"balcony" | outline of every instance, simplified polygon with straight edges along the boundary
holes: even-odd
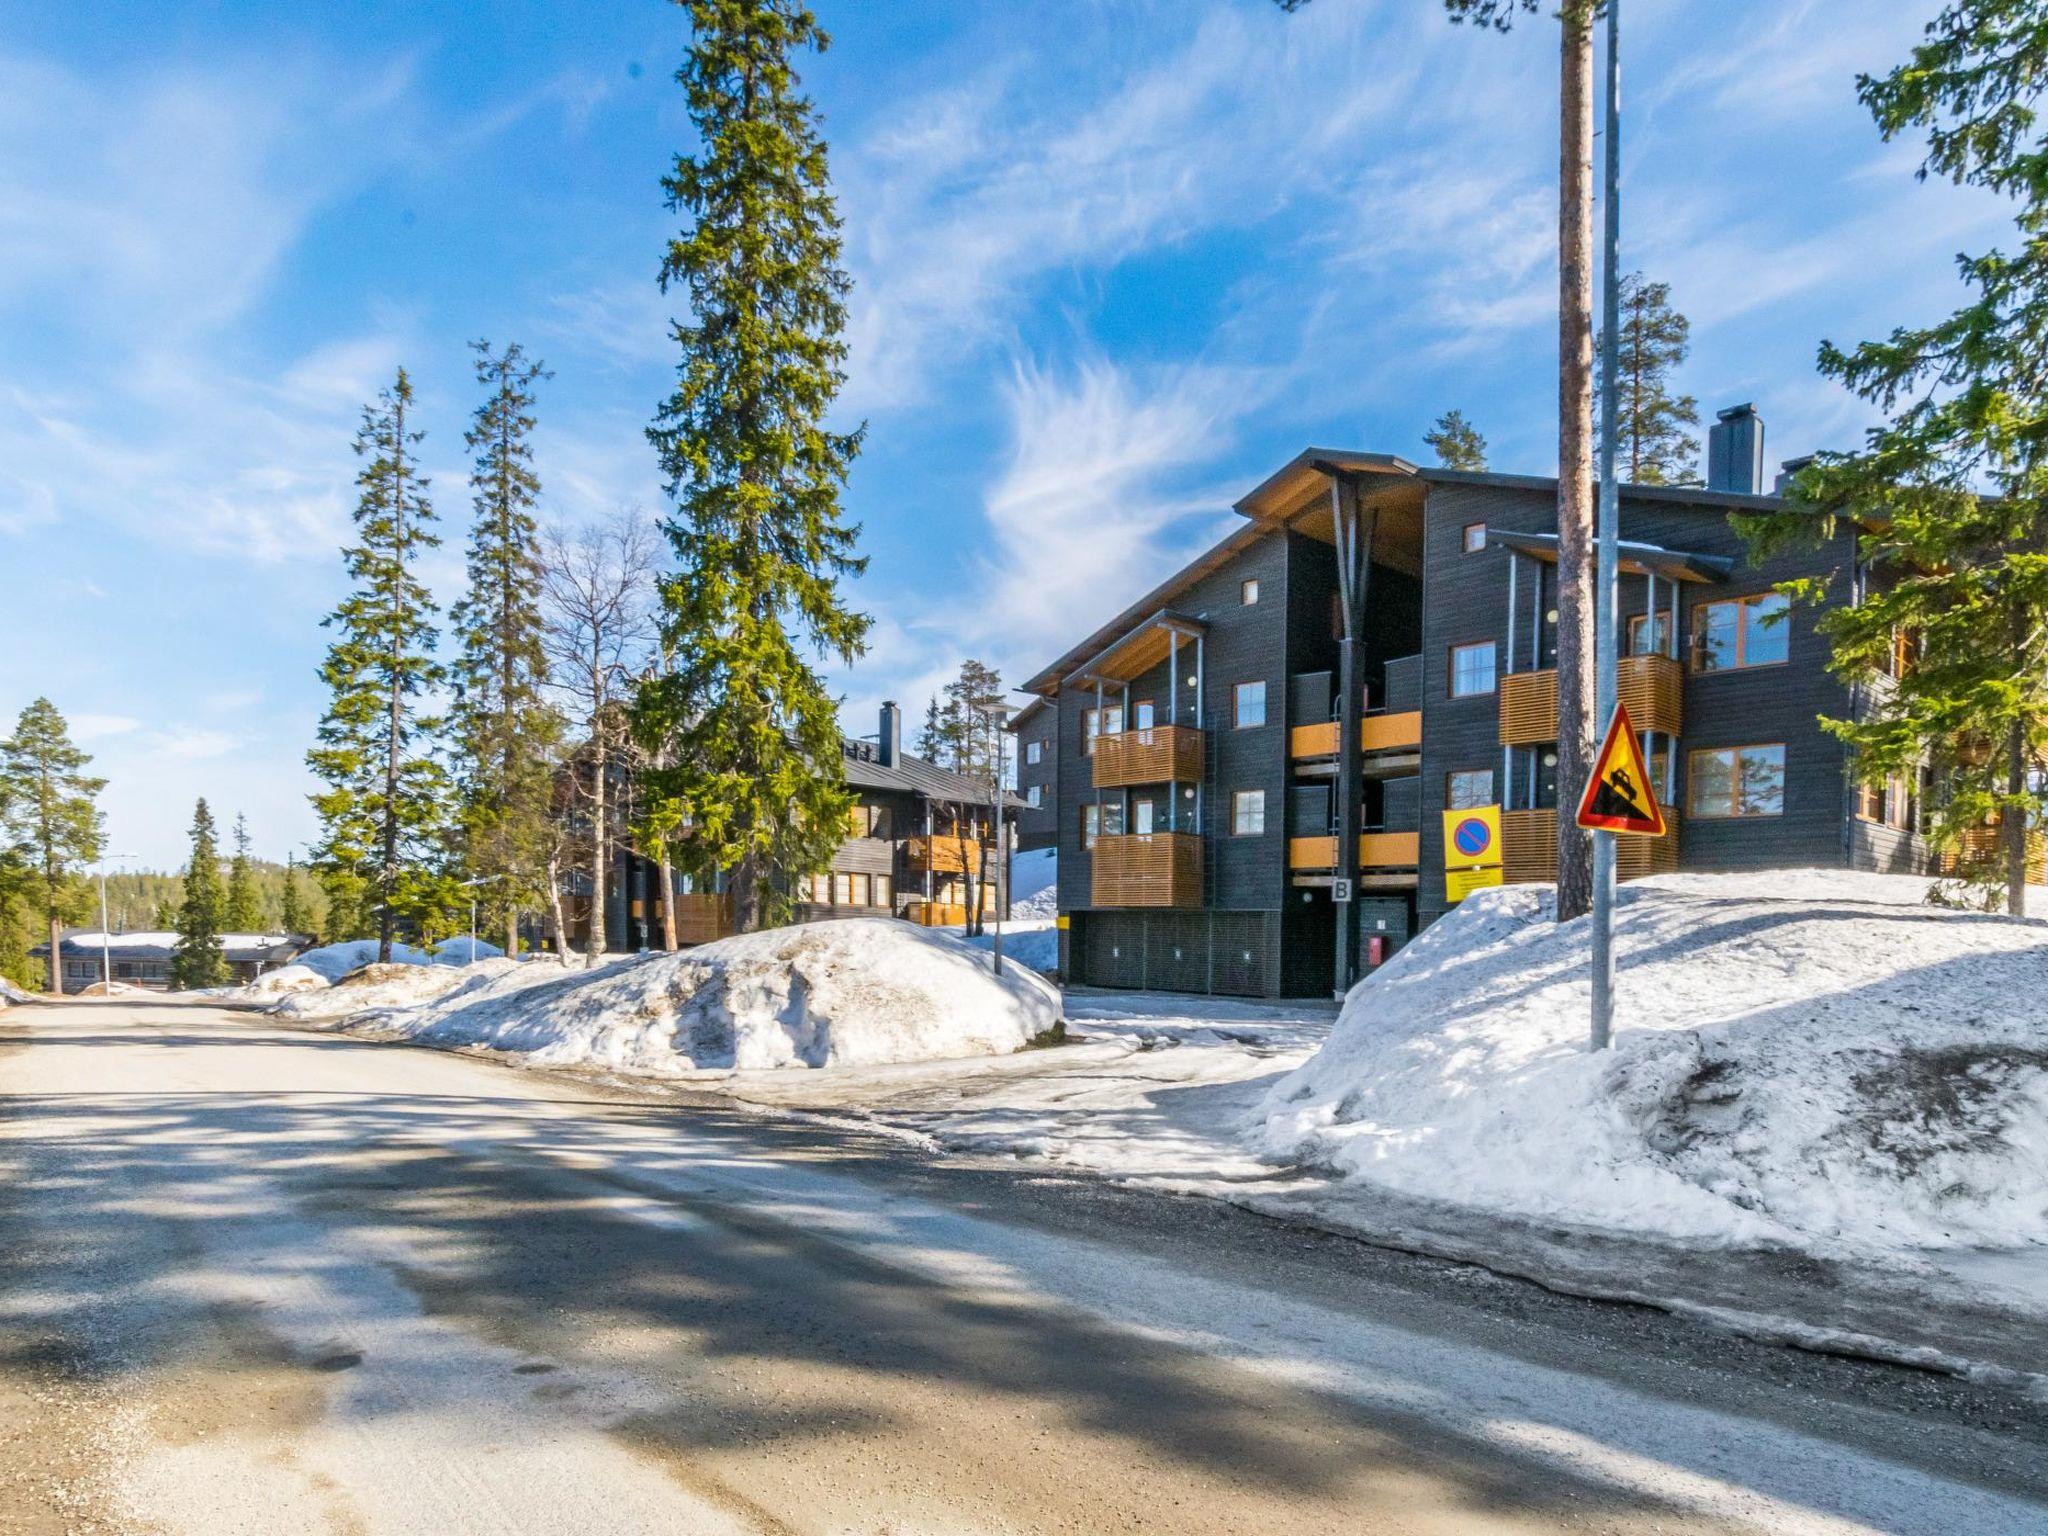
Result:
[[[1619,696],[1636,730],[1676,736],[1683,733],[1683,666],[1670,656],[1647,654],[1620,658],[1617,674]],[[1508,674],[1499,679],[1500,741],[1507,746],[1553,742],[1557,737],[1557,682],[1555,669]]]
[[[1202,839],[1190,833],[1102,835],[1095,840],[1091,861],[1091,905],[1096,907],[1200,909],[1202,902]]]
[[[912,867],[920,871],[928,869],[937,874],[964,874],[981,870],[985,852],[973,838],[936,835],[913,837],[905,840],[906,856]]]
[[[1205,732],[1191,727],[1170,725],[1132,729],[1096,737],[1092,757],[1094,787],[1110,788],[1161,783],[1170,781],[1197,782],[1204,776]]]
[[[1360,721],[1360,750],[1363,755],[1418,750],[1420,745],[1422,716],[1419,710],[1395,714],[1368,715]],[[1336,721],[1295,727],[1291,732],[1290,753],[1294,760],[1333,757],[1338,752],[1340,726]]]
[[[730,893],[682,893],[674,896],[677,942],[683,945],[708,943],[731,935],[734,931],[734,914]]]
[[[1557,812],[1553,809],[1503,811],[1501,820],[1504,879],[1509,884],[1553,882],[1556,878]],[[1626,836],[1616,838],[1616,878],[1626,881],[1677,870],[1680,830],[1677,808],[1667,805],[1662,810],[1669,830],[1664,837],[1654,839]]]
[[[1419,836],[1414,831],[1363,832],[1359,839],[1359,864],[1362,871],[1381,870],[1414,870],[1419,863]],[[1301,872],[1327,871],[1336,868],[1337,840],[1335,836],[1291,837],[1288,852],[1290,871]]]
[[[1964,834],[1958,847],[1943,850],[1939,857],[1939,873],[1950,877],[1985,869],[2003,870],[2005,854],[2003,828],[1995,823],[1971,829]],[[2039,831],[2030,831],[2027,837],[2026,852],[2027,882],[2031,885],[2048,884],[2048,837]]]

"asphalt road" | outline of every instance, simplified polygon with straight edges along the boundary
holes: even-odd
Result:
[[[468,1058],[283,1029],[256,1017],[152,1000],[67,1003],[0,1014],[0,1532],[719,1533],[1774,1531],[2048,1532],[2048,1408],[1931,1375],[1750,1345],[1647,1310],[1572,1300],[1468,1268],[1382,1252],[1215,1205],[929,1155],[876,1132],[750,1116],[713,1097],[617,1088]]]

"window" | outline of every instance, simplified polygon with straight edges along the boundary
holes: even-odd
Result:
[[[1789,600],[1780,593],[1766,593],[1750,597],[1701,603],[1694,609],[1694,669],[1700,672],[1749,668],[1783,664],[1789,657]]]
[[[1155,722],[1155,707],[1152,699],[1143,699],[1133,702],[1132,709],[1133,729],[1142,731],[1151,729]]]
[[[1240,594],[1241,604],[1247,606],[1258,604],[1260,594],[1260,582],[1256,579],[1246,579],[1241,583]]]
[[[1232,835],[1243,836],[1263,835],[1265,828],[1265,790],[1238,790],[1232,796]]]
[[[1042,807],[1044,785],[1035,784],[1028,787],[1026,798],[1027,804],[1034,809]]]
[[[843,906],[851,906],[856,904],[855,875],[848,873],[839,873],[834,876],[835,888],[835,904]]]
[[[871,835],[885,840],[892,837],[892,809],[885,805],[877,805],[872,808],[870,823]]]
[[[1917,830],[1920,818],[1916,792],[1919,780],[1894,775],[1877,782],[1858,783],[1856,814],[1863,821],[1907,831]]]
[[[1462,531],[1462,550],[1466,553],[1475,553],[1483,551],[1487,544],[1487,525],[1482,522],[1465,525]]]
[[[1133,807],[1134,832],[1140,835],[1150,835],[1154,829],[1154,804],[1149,800],[1139,800]]]
[[[892,876],[878,874],[871,877],[872,890],[871,901],[875,907],[893,907],[893,887]]]
[[[1041,764],[1043,743],[1038,740],[1027,743],[1025,751],[1025,760],[1027,765],[1034,766]]]
[[[1692,752],[1688,758],[1689,815],[1704,819],[1724,819],[1778,816],[1783,813],[1785,749],[1782,743],[1699,750]]]
[[[1099,730],[1099,712],[1094,709],[1085,709],[1081,717],[1083,739],[1082,750],[1084,756],[1094,756],[1096,740]]]
[[[1493,784],[1494,775],[1491,769],[1455,771],[1447,775],[1446,794],[1446,809],[1456,811],[1478,809],[1495,803]]]
[[[1670,648],[1669,641],[1670,620],[1668,613],[1660,612],[1653,615],[1634,615],[1627,620],[1627,642],[1626,653],[1630,655],[1667,654]]]
[[[1125,833],[1125,810],[1122,801],[1105,802],[1102,807],[1101,824],[1102,834],[1108,836],[1119,836]]]
[[[1491,694],[1496,691],[1496,646],[1491,640],[1451,647],[1450,697],[1459,698]]]
[[[1264,681],[1238,683],[1233,691],[1235,728],[1242,729],[1262,727],[1266,722],[1266,685]]]
[[[832,901],[832,877],[829,873],[812,876],[811,885],[811,900],[821,905],[830,905]]]
[[[1092,803],[1082,805],[1082,841],[1084,849],[1092,849],[1100,833],[1100,806]]]

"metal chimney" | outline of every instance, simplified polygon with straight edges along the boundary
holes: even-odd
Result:
[[[1747,494],[1762,494],[1764,485],[1764,425],[1753,404],[1745,404],[1719,411],[1717,423],[1708,432],[1707,488],[1711,490]]]
[[[893,767],[898,765],[901,757],[901,713],[895,701],[883,701],[880,710],[878,740],[878,756],[882,765]]]

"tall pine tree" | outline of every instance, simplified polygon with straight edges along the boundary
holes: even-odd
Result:
[[[16,790],[0,767],[0,976],[26,988],[39,985],[28,951],[32,942],[31,903],[34,887],[34,869],[25,833],[13,812]]]
[[[444,854],[446,774],[432,752],[439,721],[421,716],[422,696],[441,684],[444,672],[435,659],[435,609],[417,568],[422,555],[439,543],[415,451],[424,434],[411,422],[415,393],[402,368],[393,385],[365,410],[354,449],[365,462],[357,478],[360,494],[354,517],[360,541],[343,552],[353,591],[322,623],[336,632],[320,674],[332,695],[307,764],[329,788],[312,798],[323,827],[313,860],[328,894],[331,927],[356,936],[374,925],[381,960],[388,961],[400,921],[426,922],[451,904]]]
[[[1436,454],[1439,464],[1448,469],[1467,471],[1484,471],[1487,466],[1487,441],[1459,410],[1453,409],[1440,416],[1431,432],[1424,434],[1423,442]]]
[[[101,852],[101,826],[96,800],[106,781],[83,772],[92,759],[70,741],[65,719],[46,698],[38,698],[22,710],[13,735],[0,744],[0,801],[10,818],[6,837],[28,866],[26,902],[47,929],[49,948],[47,980],[50,993],[62,993],[60,943],[62,926],[83,916],[90,906],[90,892],[81,874]]]
[[[1837,573],[1838,584],[1856,583],[1855,604],[1831,606],[1817,625],[1832,643],[1834,671],[1856,686],[1857,710],[1826,725],[1854,748],[1866,781],[1931,765],[1944,792],[1935,831],[1982,883],[2002,885],[2009,912],[2025,914],[2029,852],[2044,813],[2042,765],[2048,754],[2048,376],[2041,367],[2042,338],[2048,335],[2048,138],[2038,114],[2048,83],[2048,27],[2035,0],[1952,0],[1908,61],[1883,78],[1861,77],[1858,90],[1885,138],[1925,129],[1930,147],[1921,171],[2013,199],[2020,249],[1958,259],[1971,300],[1948,319],[1853,348],[1823,345],[1819,366],[1889,414],[1858,454],[1825,454],[1795,480],[1788,512],[1746,525],[1761,549],[1831,531],[1841,518],[1858,524],[1858,571]],[[1997,827],[1996,854],[1986,861],[1968,857],[1984,827]],[[1819,579],[1791,588],[1809,600],[1826,590]]]
[[[221,917],[223,932],[253,934],[262,932],[261,904],[249,851],[250,846],[245,817],[238,812],[232,834],[232,853]]]
[[[1699,481],[1697,431],[1700,419],[1696,397],[1672,393],[1670,376],[1690,352],[1690,321],[1671,306],[1669,284],[1648,282],[1640,272],[1622,278],[1619,359],[1617,473],[1624,482],[1651,485],[1696,485]]]
[[[535,511],[541,491],[532,451],[536,384],[553,376],[515,342],[495,351],[486,340],[473,343],[477,383],[486,391],[464,439],[474,455],[471,477],[474,517],[467,557],[468,591],[449,616],[460,651],[452,669],[456,695],[450,721],[456,750],[464,867],[476,886],[481,908],[502,926],[506,953],[517,952],[519,914],[545,899],[553,754],[560,737],[559,719],[546,701],[547,665],[543,647],[542,576]]]
[[[193,990],[224,985],[230,975],[221,940],[223,928],[235,926],[227,918],[231,895],[222,888],[215,822],[204,798],[197,801],[190,832],[191,848],[184,884],[169,980],[173,990]]]
[[[781,906],[771,873],[800,878],[824,869],[843,835],[850,799],[843,782],[837,707],[808,658],[816,650],[849,661],[863,651],[870,621],[843,602],[838,581],[864,568],[838,499],[862,432],[832,432],[825,421],[843,379],[846,278],[824,144],[791,62],[795,53],[828,45],[812,13],[796,0],[677,0],[692,20],[693,41],[678,76],[699,141],[663,181],[670,206],[689,224],[669,244],[660,273],[664,291],[682,290],[691,319],[673,328],[682,353],[675,388],[648,431],[664,467],[674,514],[665,522],[677,567],[663,588],[662,628],[676,665],[642,689],[638,723],[643,739],[661,743],[674,766],[651,777],[691,825],[698,861],[730,870],[739,925],[750,930]]]

